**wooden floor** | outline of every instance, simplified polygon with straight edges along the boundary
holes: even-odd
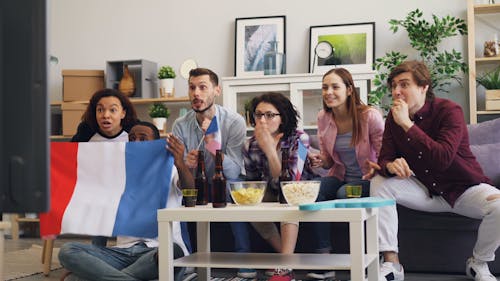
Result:
[[[462,281],[471,280],[464,276],[454,275],[439,275],[433,274],[411,273],[405,273],[405,281],[436,281],[440,280],[447,281]],[[13,240],[7,237],[5,240],[5,258],[8,259],[8,252],[30,248],[33,244],[42,245],[42,241],[37,238],[21,238],[18,240]],[[17,281],[58,281],[63,273],[62,268],[51,272],[49,276],[47,277],[42,274],[35,275],[15,280]],[[56,239],[55,243],[55,247],[59,247],[64,243],[70,241],[89,241],[82,238],[63,238],[61,239]],[[218,276],[224,276],[231,275],[233,271],[227,270],[214,270],[213,273]],[[305,273],[300,271],[296,273],[296,279],[300,279],[304,277]],[[41,264],[34,264],[33,267],[40,268]]]

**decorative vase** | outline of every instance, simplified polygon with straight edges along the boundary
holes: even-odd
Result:
[[[264,58],[264,74],[266,75],[270,75],[285,74],[285,55],[282,53],[278,52],[278,41],[269,41],[269,42],[271,46],[271,50],[265,53]]]
[[[122,78],[119,83],[118,88],[122,93],[129,97],[133,96],[135,93],[135,83],[134,79],[129,70],[128,65],[124,65],[123,70],[123,74]]]
[[[172,97],[174,96],[174,83],[175,79],[173,78],[168,78],[164,79],[160,79],[159,82],[160,96],[161,98]]]
[[[153,122],[153,124],[157,127],[160,132],[165,132],[166,130],[166,128],[167,118],[163,117],[158,117],[156,118],[152,118]]]

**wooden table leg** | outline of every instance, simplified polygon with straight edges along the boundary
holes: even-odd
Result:
[[[52,256],[54,244],[54,239],[44,239],[44,241],[42,253],[42,259],[43,275],[48,276],[50,272],[51,268]]]
[[[3,267],[4,249],[4,230],[8,229],[11,226],[9,222],[5,222],[0,220],[0,277],[4,276],[3,275]]]

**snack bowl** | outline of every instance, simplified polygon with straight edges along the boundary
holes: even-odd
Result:
[[[267,184],[267,181],[241,181],[237,182],[229,182],[230,188],[230,193],[233,200],[237,205],[244,205],[249,206],[256,205],[262,202]]]
[[[294,206],[302,204],[311,203],[315,202],[319,193],[320,181],[281,181],[281,188],[284,196],[288,204]]]

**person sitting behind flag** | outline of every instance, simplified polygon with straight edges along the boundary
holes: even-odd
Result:
[[[267,180],[268,186],[263,200],[267,201],[276,202],[280,187],[279,178],[281,171],[281,148],[289,148],[289,169],[293,179],[311,179],[318,177],[313,173],[304,152],[304,163],[299,163],[299,151],[300,141],[308,150],[309,146],[309,135],[297,129],[299,114],[288,98],[280,93],[271,92],[256,97],[251,101],[250,110],[250,122],[254,128],[253,135],[247,140],[242,148],[247,180]],[[298,233],[298,222],[281,222],[281,237],[274,222],[258,222],[251,223],[259,234],[278,252],[286,254],[294,254]],[[274,274],[269,280],[289,281],[293,279],[292,269],[277,268],[273,271],[266,271],[266,274]]]
[[[61,264],[67,271],[61,276],[61,281],[72,281],[95,280],[107,281],[116,280],[152,280],[158,278],[158,239],[152,239],[133,237],[118,236],[114,247],[108,247],[77,242],[64,243],[59,252],[59,259]],[[182,194],[177,187],[194,186],[194,180],[183,160],[184,148],[180,142],[166,147],[174,156],[174,163],[177,169],[173,169],[171,185],[166,206],[181,206]],[[160,135],[157,127],[148,122],[140,121],[132,127],[128,135],[130,141],[146,141],[159,139]],[[174,258],[178,258],[190,254],[183,240],[178,222],[173,224]],[[175,280],[181,280],[186,268],[175,268]]]
[[[188,88],[188,94],[192,108],[183,116],[176,119],[172,128],[172,134],[181,140],[188,152],[185,157],[186,164],[193,169],[197,166],[198,150],[204,150],[206,170],[210,191],[212,178],[215,170],[215,150],[220,148],[223,154],[223,170],[228,182],[232,180],[238,180],[243,167],[243,159],[241,153],[241,148],[246,137],[246,123],[242,116],[230,109],[215,104],[215,98],[221,94],[218,76],[212,70],[205,68],[196,68],[189,71]],[[236,252],[250,252],[249,224],[245,222],[231,222],[230,224],[233,234]],[[238,271],[238,278],[256,278],[256,270],[243,268]],[[209,129],[215,128],[215,133]]]
[[[136,112],[129,98],[119,91],[114,89],[103,89],[94,93],[90,99],[86,110],[82,116],[82,120],[77,129],[77,133],[71,139],[72,142],[128,142],[128,133],[133,126],[138,121]],[[102,246],[106,246],[108,238],[103,236],[96,236],[91,239],[93,244]]]

